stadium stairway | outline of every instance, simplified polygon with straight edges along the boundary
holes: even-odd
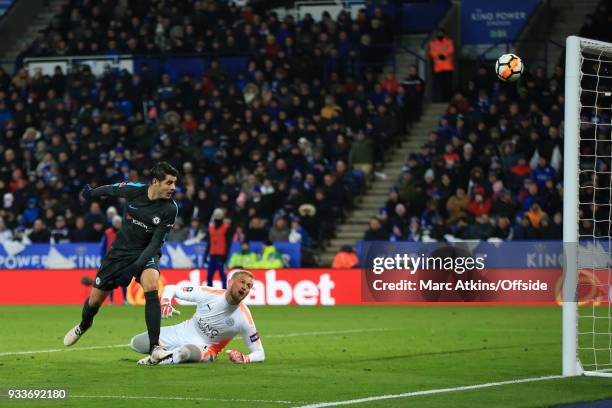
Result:
[[[405,135],[399,148],[395,147],[387,152],[384,170],[387,179],[375,179],[368,190],[360,199],[356,209],[349,214],[345,222],[337,227],[336,235],[319,255],[321,266],[330,266],[335,255],[343,245],[349,245],[356,250],[356,242],[362,239],[368,227],[369,220],[378,213],[378,209],[384,206],[388,198],[389,191],[398,179],[410,153],[418,153],[420,146],[427,141],[427,133],[438,127],[440,117],[447,109],[449,103],[431,103],[425,105],[423,115],[410,131]]]
[[[23,26],[21,33],[18,35],[12,35],[6,39],[11,43],[6,45],[5,50],[2,55],[2,58],[7,59],[15,59],[19,54],[30,46],[35,38],[38,32],[47,28],[55,16],[60,13],[63,5],[68,3],[70,0],[50,0],[46,6],[39,12],[33,20],[26,25]]]

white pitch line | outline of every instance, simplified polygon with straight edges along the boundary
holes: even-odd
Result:
[[[1,352],[0,356],[23,355],[36,354],[44,353],[65,352],[83,351],[103,349],[120,348],[129,346],[129,344],[121,344],[119,345],[95,346],[88,347],[70,348],[53,349],[41,350],[23,351],[5,352]]]
[[[40,350],[22,351],[0,352],[0,356],[28,355],[33,354],[64,352],[84,351],[117,348],[129,347],[129,344],[116,344],[118,345],[95,346],[88,347],[68,348],[54,349]],[[264,340],[270,338],[281,338],[305,336],[332,335],[357,333],[378,332],[390,330],[386,328],[374,328],[372,329],[353,329],[330,331],[307,332],[299,333],[293,333],[270,335],[263,337]]]
[[[184,401],[207,401],[222,402],[245,403],[293,404],[297,403],[296,402],[280,400],[261,400],[239,399],[208,398],[206,397],[174,397],[170,396],[166,397],[156,396],[136,396],[114,395],[68,395],[68,399],[72,398],[91,399],[116,399],[137,400],[141,400],[145,399],[150,400]]]
[[[305,332],[301,333],[294,333],[270,335],[265,336],[264,339],[271,338],[280,338],[293,337],[306,336],[329,335],[346,334],[357,333],[378,332],[391,330],[386,328],[374,328],[372,329],[352,329],[332,331]]]
[[[350,400],[327,402],[323,402],[300,406],[296,408],[319,408],[346,405],[356,404],[382,400],[404,398],[408,398],[418,396],[447,393],[486,388],[507,385],[541,381],[563,378],[563,375],[550,375],[552,376],[537,377],[488,383],[456,387],[452,388],[436,389],[396,394],[383,395],[363,398]]]

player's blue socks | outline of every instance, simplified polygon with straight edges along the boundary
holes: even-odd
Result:
[[[84,303],[82,311],[82,320],[79,326],[82,333],[89,329],[93,323],[94,316],[98,313],[99,307],[93,307],[89,305],[89,298],[87,298]]]
[[[161,306],[157,290],[144,293],[146,302],[145,307],[145,319],[147,327],[150,345],[150,352],[158,345],[160,332],[161,320]]]

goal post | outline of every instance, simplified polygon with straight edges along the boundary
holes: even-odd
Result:
[[[563,319],[563,351],[562,372],[564,376],[571,376],[579,374],[578,369],[577,346],[577,304],[575,300],[578,280],[577,264],[578,222],[578,177],[572,177],[579,174],[578,158],[580,123],[580,84],[581,70],[580,38],[571,35],[566,41],[565,88],[564,129],[564,150],[563,161],[564,167],[563,234],[564,266],[563,301],[562,311]]]
[[[612,125],[612,44],[570,35],[566,41],[564,129],[563,180],[563,244],[564,258],[562,326],[562,375],[567,376],[583,375],[612,377],[612,317],[610,305],[610,294],[612,282],[612,264],[610,257],[612,238],[612,136],[610,132]]]

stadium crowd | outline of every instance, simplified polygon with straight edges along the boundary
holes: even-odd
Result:
[[[371,222],[364,236],[366,240],[398,240],[486,239],[494,238],[504,240],[558,239],[562,237],[562,184],[561,173],[562,149],[563,93],[564,75],[562,66],[557,66],[549,78],[541,66],[525,74],[519,83],[506,84],[496,79],[492,70],[483,64],[461,92],[455,94],[445,114],[441,117],[438,128],[429,133],[419,152],[410,155],[398,181],[389,193],[387,204]]]
[[[413,66],[403,81],[379,69],[393,36],[391,24],[378,7],[371,14],[361,11],[355,20],[345,13],[315,21],[308,15],[298,22],[291,15],[280,20],[276,14],[216,1],[182,2],[72,0],[21,56],[137,54],[155,56],[201,55],[211,59],[203,77],[157,75],[144,64],[139,73],[111,70],[97,78],[86,65],[65,74],[59,67],[52,76],[20,69],[13,77],[0,69],[0,192],[4,199],[0,214],[0,240],[20,240],[36,242],[99,241],[121,208],[118,201],[106,200],[86,205],[77,195],[84,183],[96,185],[146,179],[150,164],[165,159],[182,170],[181,186],[176,193],[182,216],[169,238],[173,240],[200,240],[215,208],[224,208],[225,216],[234,222],[234,241],[293,241],[312,247],[332,236],[335,225],[343,220],[371,176],[384,164],[384,150],[420,116],[424,85]],[[481,65],[472,79],[453,97],[436,130],[432,130],[418,153],[411,154],[386,204],[371,221],[364,240],[491,239],[557,239],[561,237],[563,68],[558,65],[549,77],[543,67],[530,68],[517,85],[498,82],[489,66]],[[606,1],[601,3],[597,16],[586,20],[582,32],[605,40]],[[228,55],[246,56],[244,69],[235,76],[227,73],[217,58]]]
[[[98,185],[147,179],[149,166],[165,159],[181,170],[181,186],[175,194],[182,218],[170,235],[169,240],[200,240],[215,208],[224,208],[225,216],[234,222],[234,241],[289,240],[313,247],[332,234],[335,224],[343,219],[376,167],[384,161],[384,146],[390,146],[407,125],[418,118],[423,89],[413,66],[404,87],[390,72],[381,77],[371,63],[371,43],[387,42],[390,28],[378,9],[369,17],[362,11],[355,21],[342,12],[335,21],[328,14],[318,23],[308,16],[296,23],[290,16],[279,22],[275,14],[257,14],[248,6],[242,9],[220,2],[164,2],[168,7],[156,9],[157,2],[134,2],[138,7],[115,1],[97,2],[73,1],[25,53],[30,56],[81,53],[130,52],[135,41],[137,52],[172,54],[176,52],[213,52],[210,64],[202,77],[156,75],[145,66],[137,74],[111,69],[97,78],[86,64],[65,74],[59,66],[51,76],[20,69],[13,77],[0,69],[0,193],[2,197],[0,239],[40,242],[98,242],[116,214],[121,212],[120,203],[110,199],[87,204],[77,195],[84,184]],[[232,40],[239,51],[249,50],[243,71],[236,76],[227,75],[215,56],[224,54]]]

